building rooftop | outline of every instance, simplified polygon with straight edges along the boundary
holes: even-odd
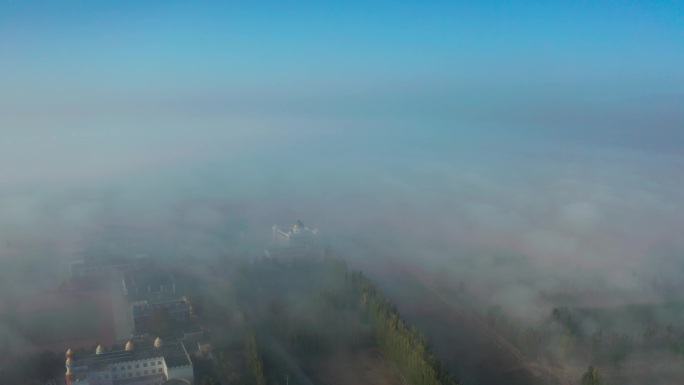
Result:
[[[301,221],[297,221],[296,223],[289,228],[282,228],[277,225],[274,226],[274,229],[278,231],[282,235],[290,237],[294,236],[298,236],[317,235],[319,230],[315,228],[311,229],[304,225]]]
[[[147,291],[148,289],[152,291],[159,291],[161,287],[171,288],[175,283],[175,279],[168,270],[161,268],[152,268],[150,269],[130,271],[125,274],[124,278],[126,286],[132,290],[133,288],[137,288],[142,291]]]
[[[132,313],[134,317],[150,316],[155,310],[162,308],[166,309],[169,313],[173,313],[186,311],[190,312],[190,304],[183,298],[177,299],[162,301],[142,301],[132,305]]]
[[[151,259],[145,255],[134,256],[112,255],[103,255],[101,256],[85,256],[85,257],[72,260],[72,264],[79,264],[85,267],[94,267],[109,266],[124,265],[136,263],[148,263]]]
[[[152,374],[154,375],[140,376],[133,378],[128,378],[115,380],[115,384],[120,385],[132,384],[147,383],[158,383],[164,380],[165,377],[164,374]],[[188,382],[183,382],[179,380],[181,384],[188,384]],[[164,381],[162,384],[168,383],[168,381]],[[170,381],[177,381],[175,380],[168,380]]]
[[[189,385],[190,383],[188,381],[179,379],[171,379],[162,383],[161,385]]]
[[[132,350],[121,350],[90,355],[85,357],[77,358],[75,367],[87,366],[89,370],[105,370],[116,364],[124,362],[154,358],[159,357],[165,360],[167,367],[174,367],[190,365],[191,363],[186,351],[181,342],[174,342],[163,345],[159,347],[154,347],[152,341],[145,341],[144,345],[140,340]]]

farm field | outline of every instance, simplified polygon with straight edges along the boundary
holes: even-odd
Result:
[[[389,266],[378,265],[367,268],[369,275],[385,293],[390,300],[397,304],[400,312],[413,324],[424,333],[451,373],[455,374],[465,385],[484,383],[504,383],[514,385],[533,385],[550,383],[528,371],[521,362],[521,358],[513,354],[499,343],[497,339],[484,333],[478,319],[468,314],[467,310],[437,293],[423,281],[424,273],[407,266],[393,264]],[[403,282],[397,286],[395,282]]]

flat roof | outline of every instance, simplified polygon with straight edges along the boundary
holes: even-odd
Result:
[[[144,291],[149,287],[154,291],[158,291],[162,285],[170,287],[175,283],[175,280],[171,273],[166,269],[162,268],[149,268],[151,269],[129,271],[125,273],[124,277],[126,284],[126,286],[132,289],[137,288]]]
[[[147,256],[133,256],[133,257],[117,255],[110,256],[92,256],[86,257],[79,259],[75,259],[71,261],[72,265],[81,265],[85,267],[95,267],[110,266],[123,265],[137,263],[146,263],[150,262],[150,258]]]
[[[128,351],[124,350],[119,351],[105,352],[99,355],[95,354],[76,359],[76,366],[87,365],[88,370],[105,370],[109,368],[113,365],[120,364],[132,361],[156,358],[163,358],[166,363],[167,367],[173,367],[191,365],[190,360],[181,342],[173,342],[166,344],[158,348],[155,348],[152,341],[137,341],[138,345],[144,343],[150,346],[135,346],[133,350]]]
[[[152,380],[163,380],[165,377],[163,373],[161,374],[155,374],[143,376],[138,376],[133,378],[129,378],[113,380],[113,383],[117,385],[123,385],[131,383],[138,383],[143,381],[148,382],[152,382]],[[164,384],[167,382],[163,382]]]
[[[137,304],[132,305],[132,313],[134,317],[139,317],[151,315],[155,310],[160,309],[165,309],[169,311],[169,313],[175,313],[179,312],[190,311],[190,305],[183,299],[176,299],[176,300],[160,302],[154,303],[156,302],[135,303]]]

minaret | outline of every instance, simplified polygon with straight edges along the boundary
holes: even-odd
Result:
[[[71,385],[72,374],[71,370],[73,365],[72,360],[72,353],[71,349],[68,349],[66,353],[66,360],[65,364],[66,370],[65,377],[66,381],[66,385]]]

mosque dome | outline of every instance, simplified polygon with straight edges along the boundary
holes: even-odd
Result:
[[[160,337],[157,337],[154,342],[154,347],[156,348],[160,348],[162,345],[162,341]]]
[[[134,347],[132,342],[130,341],[128,341],[125,346],[125,350],[128,351],[132,351]]]
[[[72,358],[71,357],[67,357],[65,364],[67,371],[71,371],[70,370],[73,366]]]
[[[103,345],[98,345],[95,352],[96,355],[100,355],[104,353],[105,351],[103,347],[101,346]]]

